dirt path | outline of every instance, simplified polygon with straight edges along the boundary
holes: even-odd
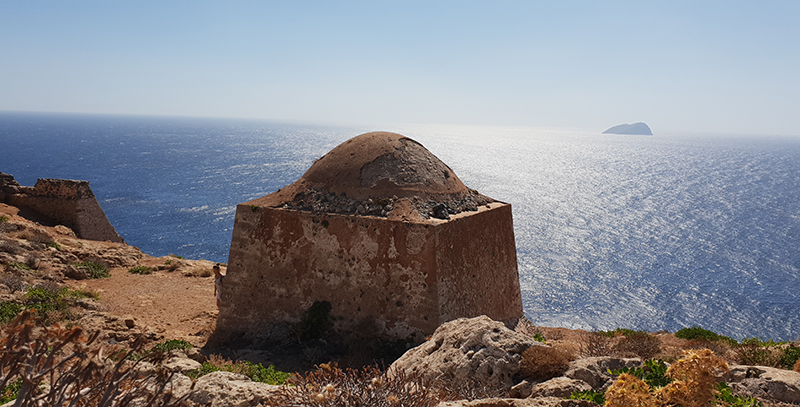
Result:
[[[148,275],[133,274],[122,268],[110,269],[111,277],[94,280],[73,281],[71,285],[95,291],[100,294],[100,303],[103,310],[121,316],[129,315],[134,317],[137,326],[147,327],[167,339],[183,339],[197,346],[203,346],[214,329],[218,313],[214,296],[214,277],[196,277],[185,271],[157,271]],[[147,266],[163,265],[169,257],[148,259],[142,263]],[[193,262],[194,270],[211,269],[212,262]]]

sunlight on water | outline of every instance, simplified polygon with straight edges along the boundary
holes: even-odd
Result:
[[[449,165],[467,186],[513,206],[520,278],[526,314],[537,324],[592,329],[628,328],[672,331],[695,324],[736,338],[757,336],[789,340],[800,336],[800,139],[758,137],[620,136],[550,129],[450,126],[403,126],[390,129],[416,139]],[[24,185],[33,185],[38,177],[88,179],[106,213],[125,241],[155,255],[175,254],[218,261],[226,261],[236,204],[266,195],[296,180],[315,160],[340,143],[369,129],[217,120],[1,114],[0,138],[14,154],[4,158],[0,171],[11,173]]]

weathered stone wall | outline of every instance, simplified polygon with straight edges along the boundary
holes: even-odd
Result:
[[[412,222],[373,217],[322,214],[264,207],[251,207],[251,203],[238,205],[225,286],[216,332],[221,339],[243,334],[254,339],[264,335],[276,324],[299,322],[304,312],[316,301],[329,301],[332,306],[331,316],[337,329],[390,339],[414,339],[418,341],[430,334],[443,322],[456,318],[486,315],[497,320],[508,320],[522,316],[510,204],[495,203],[476,212],[465,212],[448,221],[431,220]]]
[[[56,223],[65,225],[73,230],[79,238],[103,241],[124,242],[109,221],[96,199],[87,181],[52,179],[39,179],[34,187],[20,186],[9,174],[2,174],[0,187],[2,200],[8,204],[22,208],[28,208],[50,219]]]
[[[440,318],[439,324],[458,318],[485,315],[497,321],[509,321],[522,316],[523,311],[518,274],[511,205],[497,202],[490,205],[492,210],[481,210],[478,214],[464,213],[454,216],[452,220],[437,227],[437,271]]]

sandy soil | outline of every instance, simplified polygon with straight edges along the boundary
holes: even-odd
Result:
[[[100,294],[100,303],[103,310],[122,316],[133,316],[138,326],[148,327],[161,335],[166,339],[183,339],[197,346],[203,346],[213,331],[218,313],[214,296],[214,282],[213,275],[208,277],[196,277],[185,271],[157,271],[149,275],[130,274],[125,268],[110,269],[111,278],[92,280],[70,281],[70,285],[96,291]],[[167,260],[174,260],[167,257],[142,260],[142,265],[151,266],[163,265]],[[206,269],[210,271],[213,264],[209,262],[202,262],[193,269]]]

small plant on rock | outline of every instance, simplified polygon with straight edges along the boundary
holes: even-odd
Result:
[[[567,399],[576,400],[586,400],[591,401],[597,404],[602,405],[606,403],[605,396],[605,392],[601,391],[596,391],[592,389],[585,391],[576,391],[571,394]]]
[[[151,267],[145,266],[136,266],[128,270],[129,273],[135,274],[148,275],[153,273],[153,269]]]
[[[110,277],[110,273],[105,265],[96,262],[90,261],[86,261],[78,263],[74,263],[73,266],[74,267],[84,270],[89,277],[89,278],[96,279],[101,278]]]
[[[9,218],[6,216],[0,216],[0,223],[5,223],[9,221]]]

